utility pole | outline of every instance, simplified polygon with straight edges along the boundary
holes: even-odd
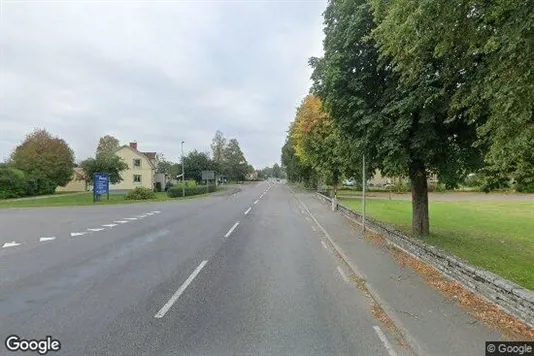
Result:
[[[366,192],[366,173],[365,154],[363,154],[362,161],[362,221],[363,233],[365,236],[365,218],[366,198],[365,194]]]
[[[181,146],[182,166],[182,197],[185,197],[185,182],[184,165],[184,156],[183,145],[185,141],[183,141],[181,142]]]

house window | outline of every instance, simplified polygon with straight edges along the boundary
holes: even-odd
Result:
[[[133,175],[133,182],[136,183],[141,183],[141,175]]]
[[[133,159],[133,167],[135,167],[140,168],[141,166],[141,159]]]

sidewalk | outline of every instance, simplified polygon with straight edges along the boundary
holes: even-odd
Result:
[[[485,341],[506,340],[498,331],[486,326],[468,314],[467,311],[458,306],[427,285],[423,279],[411,269],[403,266],[392,257],[388,250],[363,238],[360,230],[352,226],[351,222],[342,215],[331,211],[327,205],[316,199],[313,193],[295,192],[295,196],[299,199],[328,234],[335,247],[355,272],[365,280],[365,285],[398,328],[415,353],[421,356],[434,355],[468,356],[485,355]]]

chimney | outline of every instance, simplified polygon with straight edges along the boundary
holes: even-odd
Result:
[[[137,142],[130,142],[130,144],[129,144],[132,149],[137,150]]]

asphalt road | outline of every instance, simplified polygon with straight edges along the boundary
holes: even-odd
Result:
[[[49,335],[61,342],[61,350],[47,355],[391,355],[409,354],[372,314],[368,299],[351,281],[326,242],[284,185],[264,183],[244,187],[242,191],[230,196],[219,196],[175,202],[99,207],[20,209],[0,210],[0,284],[0,337],[3,342],[12,333],[27,340],[44,338]],[[0,345],[0,355],[14,355],[5,346]]]

